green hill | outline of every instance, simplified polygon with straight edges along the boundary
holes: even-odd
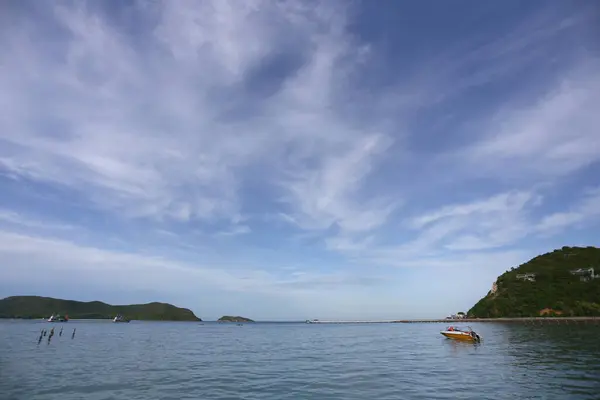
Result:
[[[220,318],[219,318],[218,322],[239,322],[237,323],[244,322],[255,322],[252,320],[244,317],[238,316],[224,316]]]
[[[35,296],[13,296],[0,300],[0,318],[19,318],[30,319],[47,318],[53,314],[68,315],[70,319],[103,319],[114,318],[118,313],[131,320],[182,321],[201,321],[191,310],[177,307],[170,304],[154,302],[146,304],[124,305],[110,305],[99,301],[83,302]]]
[[[468,311],[468,316],[482,318],[550,316],[600,316],[600,248],[591,247],[564,247],[536,257],[522,265],[504,273],[498,277],[492,290]],[[586,270],[594,268],[594,277]]]

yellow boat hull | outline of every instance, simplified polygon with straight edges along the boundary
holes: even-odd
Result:
[[[442,335],[446,337],[451,339],[465,341],[469,341],[473,342],[477,340],[477,339],[468,334],[461,333],[457,332],[441,332]]]

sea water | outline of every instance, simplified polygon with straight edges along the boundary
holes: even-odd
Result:
[[[218,324],[212,323],[138,322],[124,323],[71,321],[63,324],[38,321],[0,321],[0,399],[31,400],[54,399],[145,399],[375,399],[600,399],[600,325],[537,325],[488,323],[470,324],[484,338],[481,344],[457,342],[440,336],[441,324],[350,324],[330,325],[295,323]],[[56,332],[49,343],[46,335],[38,345],[39,330],[53,328]]]

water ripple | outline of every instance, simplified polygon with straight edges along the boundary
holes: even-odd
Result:
[[[441,338],[437,324],[359,325],[248,324],[240,328],[234,325],[182,323],[139,323],[124,324],[69,322],[62,337],[55,336],[48,345],[46,338],[37,344],[40,329],[48,328],[48,324],[29,321],[0,321],[0,339],[6,349],[0,353],[0,391],[2,398],[19,400],[122,399],[356,399],[597,399],[600,392],[600,346],[598,339],[599,327],[533,326],[482,324],[473,327],[484,335],[484,342],[480,344],[461,343]],[[71,327],[77,327],[77,336],[71,340]]]

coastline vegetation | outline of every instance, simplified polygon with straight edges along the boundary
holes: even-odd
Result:
[[[202,321],[191,310],[177,307],[171,304],[155,302],[144,304],[122,305],[111,305],[98,301],[84,302],[36,296],[12,296],[0,300],[0,318],[36,319],[47,318],[53,314],[68,315],[69,319],[110,319],[119,314],[131,320],[166,321]]]
[[[573,317],[600,316],[600,248],[592,247],[566,247],[541,255],[500,275],[487,295],[477,302],[467,313],[468,318],[558,317]]]

